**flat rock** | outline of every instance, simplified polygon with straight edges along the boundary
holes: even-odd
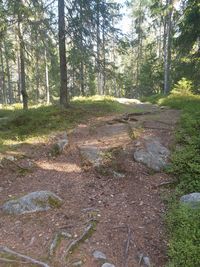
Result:
[[[93,252],[93,257],[98,260],[106,260],[106,256],[103,252],[96,250]]]
[[[61,198],[60,198],[55,194],[49,191],[35,191],[37,192],[32,192],[20,198],[13,200],[11,200],[7,202],[1,207],[2,211],[8,214],[14,214],[14,215],[30,213],[42,211],[46,211],[52,208],[55,208],[61,206],[62,202]]]
[[[82,159],[83,157],[83,160],[95,166],[100,166],[102,162],[103,159],[101,150],[98,147],[90,145],[81,145],[80,147],[79,145],[79,149]]]
[[[200,193],[196,192],[194,193],[188,194],[181,197],[180,200],[181,203],[187,204],[193,208],[198,207],[200,207]]]
[[[158,140],[154,139],[144,139],[144,147],[137,147],[135,152],[134,155],[134,159],[138,162],[140,162],[146,165],[155,171],[159,171],[166,167],[168,163],[168,159],[170,154],[169,150],[161,144]]]
[[[115,267],[115,265],[109,263],[105,263],[100,267]]]

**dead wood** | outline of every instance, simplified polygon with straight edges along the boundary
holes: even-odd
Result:
[[[49,265],[45,263],[34,259],[30,257],[19,253],[14,251],[14,250],[9,249],[8,247],[2,246],[0,248],[0,252],[4,253],[8,253],[9,254],[23,259],[26,260],[31,263],[44,267],[50,267]]]

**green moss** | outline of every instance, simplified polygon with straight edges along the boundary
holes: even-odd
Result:
[[[48,201],[51,207],[53,208],[57,208],[61,207],[62,203],[59,199],[54,198],[50,196],[49,195]]]

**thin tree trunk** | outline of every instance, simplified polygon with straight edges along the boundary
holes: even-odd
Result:
[[[35,53],[36,61],[35,72],[36,92],[36,102],[39,102],[40,96],[40,88],[39,90],[40,84],[39,65],[39,57],[38,48],[37,46],[36,48],[36,55]],[[38,43],[37,36],[36,38],[36,47],[37,45],[37,41]]]
[[[103,18],[103,29],[102,36],[103,34],[102,39],[102,46],[103,62],[103,74],[102,72],[103,77],[102,90],[103,94],[105,94],[106,80],[106,60],[105,45],[105,22]]]
[[[17,63],[18,77],[17,85],[18,89],[18,99],[20,103],[22,102],[21,87],[21,75],[20,68],[21,70],[20,65],[20,59],[18,54],[17,59]]]
[[[101,43],[100,36],[100,0],[97,0],[97,27],[96,25],[97,29],[96,35],[97,37],[97,63],[96,61],[97,69],[97,84],[98,94],[101,95],[102,93],[101,83],[101,79],[100,62],[100,41]]]
[[[50,98],[49,83],[49,73],[48,68],[47,55],[46,48],[45,50],[45,76],[46,84],[45,82],[46,90],[46,103],[49,104],[50,104]]]
[[[5,73],[4,66],[3,53],[2,48],[0,45],[0,49],[1,63],[1,73],[2,77],[1,81],[2,87],[2,100],[3,104],[5,104],[6,106],[7,102],[7,96],[6,92],[5,79]]]
[[[142,4],[141,0],[140,0],[139,9],[139,24],[138,29],[139,27],[138,40],[138,47],[137,56],[138,54],[137,58],[136,77],[136,86],[138,90],[139,83],[139,79],[141,67],[142,50],[142,42],[143,44],[142,35],[142,20],[143,22],[142,15]]]
[[[164,94],[168,94],[170,90],[170,78],[171,60],[171,40],[172,22],[172,4],[173,4],[172,0],[168,0],[166,4],[166,8],[168,9],[165,23],[164,38]]]
[[[13,94],[11,82],[10,69],[8,56],[8,52],[4,43],[5,51],[6,66],[7,78],[8,89],[9,99],[9,103],[12,104],[13,102]]]
[[[25,64],[24,47],[24,42],[21,30],[21,16],[22,15],[18,14],[18,32],[19,44],[20,48],[19,50],[20,56],[19,54],[20,60],[20,69],[21,87],[21,91],[23,102],[23,109],[28,109],[28,95],[26,89],[25,71]]]
[[[81,56],[80,61],[81,59],[80,66],[80,76],[81,92],[82,96],[85,96],[84,75],[84,70],[83,53],[83,4],[82,0],[80,0],[80,46]]]
[[[60,105],[65,108],[67,108],[69,103],[68,102],[68,97],[67,78],[66,52],[65,37],[65,9],[64,0],[58,0],[58,18],[59,38],[59,46],[60,66]]]

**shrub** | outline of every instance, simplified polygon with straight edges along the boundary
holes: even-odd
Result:
[[[187,78],[183,78],[176,84],[175,85],[171,92],[172,95],[191,95],[192,93],[193,88],[192,83],[191,81],[186,79]]]

